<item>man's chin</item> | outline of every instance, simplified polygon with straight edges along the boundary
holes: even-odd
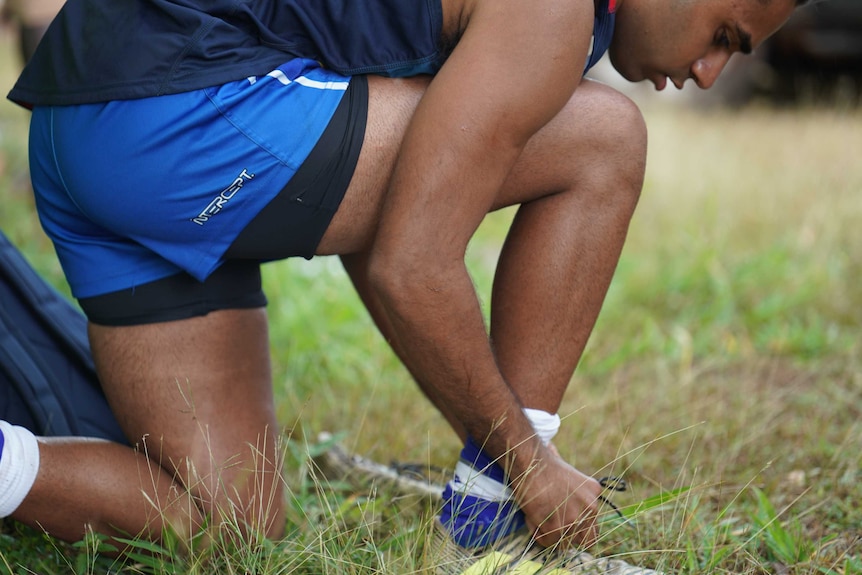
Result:
[[[614,58],[613,54],[609,54],[609,57],[611,64],[617,72],[619,74],[627,81],[635,83],[640,82],[647,79],[642,70],[633,69],[635,66],[627,66],[625,61],[621,61],[617,58]]]

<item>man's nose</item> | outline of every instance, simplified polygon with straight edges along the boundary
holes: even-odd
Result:
[[[695,61],[691,68],[691,75],[697,85],[702,89],[709,89],[714,83],[728,62],[730,55],[723,51],[714,51]]]

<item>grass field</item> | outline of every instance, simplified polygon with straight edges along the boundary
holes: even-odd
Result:
[[[634,519],[627,525],[608,520],[596,551],[675,573],[862,574],[862,239],[862,110],[837,107],[700,112],[654,105],[644,108],[651,135],[646,185],[617,274],[596,329],[561,410],[565,420],[556,445],[579,469],[600,475],[625,475],[631,489],[613,499]],[[118,561],[99,554],[97,538],[70,546],[8,520],[0,534],[0,573],[367,573],[398,574],[432,572],[434,560],[426,545],[433,508],[382,492],[320,487],[306,469],[307,446],[322,429],[344,434],[345,445],[372,457],[452,465],[460,447],[377,335],[335,260],[277,262],[266,266],[278,412],[289,439],[285,478],[291,492],[286,539],[259,543],[226,555],[205,548],[186,557],[135,543],[139,556]],[[0,104],[0,225],[49,281],[66,293],[61,271],[33,213],[26,168],[26,112]],[[487,299],[497,249],[512,213],[489,216],[470,248],[469,261],[479,292]]]

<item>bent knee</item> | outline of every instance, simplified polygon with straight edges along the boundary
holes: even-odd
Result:
[[[573,124],[570,132],[579,142],[573,164],[581,166],[576,173],[576,188],[602,190],[603,203],[612,202],[627,210],[633,210],[640,195],[645,175],[647,146],[647,127],[641,111],[633,101],[621,93],[605,85],[585,79],[565,110]]]
[[[147,446],[145,452],[152,462],[176,480],[177,486],[189,495],[204,523],[217,528],[229,526],[228,530],[246,535],[259,534],[272,538],[280,537],[283,532],[285,507],[284,486],[282,475],[283,447],[272,433],[266,437],[233,444],[214,434],[204,436],[185,448],[187,455],[165,443]]]
[[[576,95],[584,100],[579,104],[593,120],[596,129],[591,130],[592,145],[605,161],[615,163],[617,167],[632,171],[641,179],[645,170],[647,145],[647,130],[645,121],[639,108],[631,99],[611,87],[589,80],[585,80]]]

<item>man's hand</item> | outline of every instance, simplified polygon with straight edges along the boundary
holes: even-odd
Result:
[[[546,547],[554,545],[588,547],[594,544],[598,537],[597,517],[599,508],[598,504],[602,489],[598,481],[582,473],[564,461],[550,449],[545,448],[531,469],[513,481],[515,495],[526,517],[528,527],[534,532],[537,543]]]

